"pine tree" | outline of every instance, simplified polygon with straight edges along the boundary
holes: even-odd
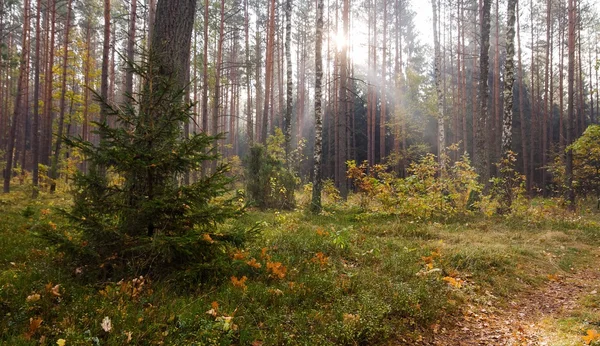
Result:
[[[209,136],[205,133],[193,134],[187,138],[181,136],[181,124],[190,119],[193,105],[183,101],[184,90],[174,87],[180,83],[175,77],[167,78],[155,67],[149,65],[131,66],[145,86],[138,97],[130,95],[122,106],[116,107],[101,100],[108,115],[116,119],[117,127],[109,127],[106,122],[96,123],[101,140],[98,146],[79,137],[65,139],[69,147],[80,149],[90,163],[89,171],[77,173],[74,182],[74,206],[66,213],[77,232],[75,237],[48,229],[42,234],[55,243],[79,265],[89,265],[90,270],[101,267],[117,275],[144,274],[163,275],[174,269],[207,264],[222,252],[218,248],[229,242],[240,243],[242,233],[221,231],[218,225],[242,212],[242,208],[234,203],[234,197],[224,198],[230,179],[225,176],[228,167],[220,164],[215,171],[190,185],[178,184],[186,172],[200,169],[204,161],[218,159],[214,142],[222,137]],[[105,167],[107,175],[100,174],[99,167]]]

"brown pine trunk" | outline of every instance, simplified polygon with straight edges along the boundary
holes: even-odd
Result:
[[[38,187],[39,179],[39,172],[38,168],[39,158],[40,136],[39,125],[39,109],[40,87],[40,64],[41,60],[40,53],[40,30],[41,32],[40,20],[42,9],[41,0],[37,0],[36,23],[36,37],[34,65],[34,75],[33,116],[32,141],[32,182],[33,188],[32,197],[36,199],[39,193]]]
[[[248,0],[244,0],[245,24],[245,54],[246,76],[246,89],[247,95],[246,108],[246,124],[247,138],[248,146],[252,146],[254,141],[253,121],[252,106],[252,90],[250,81],[251,71],[250,53],[249,36],[249,15]]]
[[[519,114],[521,137],[521,143],[523,162],[523,171],[526,181],[526,188],[528,192],[530,189],[531,177],[528,170],[529,164],[528,141],[528,137],[526,129],[526,124],[524,114],[524,96],[525,88],[523,67],[522,60],[522,53],[520,35],[520,25],[518,11],[519,13],[519,5],[517,0],[517,13],[516,17],[517,29],[517,43],[519,50],[518,54],[519,74]]]
[[[60,101],[58,132],[53,156],[51,169],[50,173],[51,181],[50,191],[53,192],[56,190],[56,182],[58,179],[58,168],[63,134],[66,103],[66,84],[67,78],[68,56],[69,37],[71,14],[71,0],[67,0],[67,13],[64,31],[63,53],[62,72],[61,98]]]
[[[490,165],[489,162],[489,148],[485,135],[489,119],[488,108],[489,89],[488,84],[489,54],[490,20],[490,16],[491,0],[483,0],[483,4],[480,15],[481,21],[481,35],[480,58],[479,89],[479,101],[480,105],[479,114],[475,136],[475,167],[480,177],[480,181],[488,186],[489,182]]]
[[[127,60],[126,64],[130,64],[134,62],[134,46],[136,38],[136,31],[137,9],[137,1],[131,1],[130,15],[129,22],[129,29],[128,33],[127,42],[126,56]],[[133,95],[133,73],[128,67],[125,73],[125,93],[129,95]]]
[[[52,108],[53,80],[53,70],[55,50],[56,12],[56,0],[49,0],[50,14],[50,41],[48,49],[48,60],[45,75],[45,95],[42,127],[40,151],[39,161],[45,165],[50,165],[50,152],[52,144],[52,127],[54,115]]]
[[[6,154],[6,165],[4,171],[4,175],[3,192],[6,193],[10,192],[10,181],[12,177],[12,171],[15,155],[14,156],[17,129],[20,122],[20,117],[27,114],[22,114],[23,108],[21,108],[22,100],[25,96],[25,89],[27,82],[27,70],[29,47],[29,43],[27,39],[30,19],[30,9],[29,0],[24,0],[23,24],[22,43],[22,50],[20,62],[19,75],[16,98],[14,106],[14,111],[13,120],[11,126]]]
[[[386,83],[387,69],[387,50],[386,50],[388,42],[387,41],[387,0],[383,0],[383,41],[384,43],[382,47],[381,88],[381,103],[380,126],[380,150],[380,162],[384,162],[386,154],[386,140],[387,106],[387,100],[386,96],[387,92]]]
[[[261,133],[261,142],[264,146],[267,143],[269,114],[271,100],[271,96],[273,76],[274,41],[275,33],[275,0],[270,0],[269,21],[267,31],[267,54],[265,78],[265,101],[264,103]]]
[[[574,97],[575,92],[574,88],[575,76],[575,37],[576,11],[575,0],[568,0],[568,17],[569,21],[568,30],[568,111],[566,142],[567,148],[565,160],[566,165],[566,169],[565,173],[566,177],[566,193],[565,198],[568,204],[569,209],[575,210],[575,195],[573,187],[573,150],[567,147],[574,141],[574,122],[575,118],[574,107]]]

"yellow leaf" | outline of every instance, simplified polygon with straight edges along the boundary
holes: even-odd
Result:
[[[203,240],[207,242],[212,244],[213,242],[214,244],[214,241],[208,233],[205,233],[203,236]]]
[[[462,285],[461,281],[459,278],[458,280],[454,278],[448,276],[443,278],[443,280],[447,282],[450,285],[456,288],[460,288]]]
[[[65,346],[66,344],[66,340],[61,338],[62,339],[58,339],[56,343],[59,346]]]
[[[27,297],[26,300],[28,302],[34,302],[40,300],[40,294],[36,294],[38,293],[34,294],[33,294]]]
[[[600,334],[595,330],[589,329],[591,330],[587,330],[587,335],[583,337],[584,342],[589,345],[590,344],[595,341],[600,341]]]

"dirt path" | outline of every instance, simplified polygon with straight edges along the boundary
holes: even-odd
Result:
[[[600,294],[600,268],[590,268],[576,274],[572,274],[551,278],[547,284],[539,289],[516,297],[501,309],[493,306],[468,306],[463,312],[463,316],[454,322],[454,327],[448,329],[440,328],[423,345],[434,346],[486,345],[552,346],[565,343],[556,341],[556,331],[548,321],[555,321],[560,318],[571,316],[579,306],[579,299],[586,295],[595,295]],[[583,339],[576,335],[572,335],[571,340],[578,340],[574,343],[569,342],[564,345],[583,345]]]

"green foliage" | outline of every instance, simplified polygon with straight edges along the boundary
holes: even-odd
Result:
[[[590,125],[582,135],[572,144],[567,148],[573,150],[573,168],[574,180],[573,185],[580,193],[585,195],[590,192],[594,192],[600,196],[600,125]]]
[[[259,144],[256,144],[250,148],[250,152],[245,161],[245,167],[246,189],[249,199],[257,206],[262,209],[270,208],[281,209],[291,209],[295,207],[294,191],[297,184],[297,178],[291,168],[287,168],[285,162],[285,155],[283,141],[283,133],[278,128],[275,135],[269,137],[267,148]]]
[[[428,154],[418,161],[411,164],[406,178],[397,178],[394,173],[389,171],[387,165],[379,165],[369,166],[366,162],[358,166],[352,161],[348,162],[348,177],[353,181],[359,200],[359,205],[363,210],[370,211],[405,215],[423,219],[436,218],[449,218],[469,214],[474,210],[474,197],[481,189],[481,185],[477,181],[477,176],[467,156],[463,156],[461,160],[457,161],[444,172],[440,171],[439,162],[433,154]]]
[[[504,156],[497,165],[499,173],[499,176],[491,179],[492,185],[492,196],[496,198],[498,203],[498,207],[497,210],[498,214],[509,214],[512,210],[514,201],[519,198],[524,198],[525,194],[525,177],[518,172],[515,168],[516,158],[516,154],[510,150]]]
[[[186,139],[181,136],[181,124],[191,117],[191,105],[183,102],[183,91],[172,88],[171,83],[148,66],[133,66],[142,81],[143,91],[140,95],[128,95],[128,101],[116,108],[105,104],[117,124],[113,129],[106,123],[97,123],[100,140],[99,146],[79,138],[65,138],[66,144],[83,152],[90,165],[89,172],[77,172],[74,183],[74,205],[66,214],[70,221],[70,227],[56,230],[46,227],[40,228],[41,233],[69,256],[77,266],[85,266],[87,271],[101,270],[105,276],[135,274],[160,276],[176,269],[204,268],[218,258],[227,244],[241,245],[246,232],[240,230],[228,231],[219,226],[230,218],[240,215],[242,208],[236,204],[234,196],[225,197],[230,179],[225,176],[228,166],[220,165],[214,171],[188,186],[180,185],[179,181],[187,172],[199,170],[205,161],[216,160],[215,142],[219,138],[196,133]]]

